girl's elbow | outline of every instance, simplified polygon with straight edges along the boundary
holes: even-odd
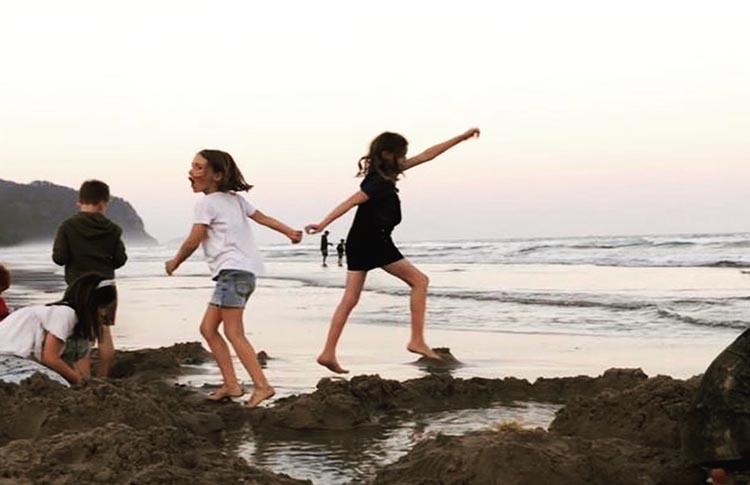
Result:
[[[266,227],[273,228],[275,225],[276,220],[271,217],[263,214],[259,214],[255,220],[255,222],[261,225]]]
[[[351,197],[346,205],[346,211],[351,209],[368,201],[370,197],[366,193],[360,192]]]
[[[197,250],[200,245],[200,240],[197,238],[191,238],[187,240],[183,243],[182,249],[187,253],[191,254],[196,250]]]
[[[48,353],[43,353],[41,357],[41,359],[40,363],[45,366],[48,367],[53,368],[55,364],[55,363],[60,359],[55,357],[55,356]]]

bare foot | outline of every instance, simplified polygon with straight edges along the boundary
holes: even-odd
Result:
[[[260,403],[274,396],[275,392],[274,387],[269,386],[265,388],[255,388],[249,400],[244,403],[244,407],[253,408],[257,407]]]
[[[344,374],[349,372],[349,371],[341,367],[335,358],[327,358],[322,355],[317,358],[317,363],[327,368],[331,371],[338,374]]]
[[[420,344],[411,344],[411,343],[407,346],[407,350],[410,352],[421,355],[426,358],[438,360],[442,360],[442,357],[431,349],[431,348],[424,343]]]
[[[219,401],[230,398],[235,397],[240,397],[246,393],[243,387],[239,385],[232,387],[222,386],[209,394],[207,399],[213,401]]]

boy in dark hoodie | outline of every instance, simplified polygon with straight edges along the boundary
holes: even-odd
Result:
[[[96,180],[87,180],[81,186],[79,192],[79,213],[65,220],[58,229],[54,244],[52,258],[55,263],[65,267],[65,280],[69,287],[78,278],[86,273],[95,272],[114,280],[115,269],[122,267],[127,260],[125,248],[121,238],[122,230],[105,216],[110,197],[109,187],[106,183]],[[113,302],[100,316],[104,323],[99,341],[100,364],[97,370],[97,375],[107,377],[114,359],[114,346],[110,327],[114,325],[117,302],[116,295]],[[86,358],[89,350],[88,342],[74,339],[66,345],[66,353],[71,361],[79,361],[86,367],[80,370],[86,375],[90,373],[90,361]]]

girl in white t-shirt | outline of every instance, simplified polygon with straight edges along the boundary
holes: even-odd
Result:
[[[0,323],[0,381],[18,382],[39,372],[65,385],[80,383],[86,376],[82,375],[75,365],[71,367],[62,358],[66,340],[73,335],[92,341],[98,339],[101,334],[101,323],[98,316],[99,308],[110,304],[115,295],[105,277],[94,273],[90,273],[80,277],[70,285],[63,301],[48,305],[39,305],[22,308],[12,313]]]
[[[263,374],[254,349],[246,337],[243,325],[244,306],[255,287],[255,280],[264,270],[262,258],[257,247],[249,219],[284,234],[295,244],[301,241],[302,233],[259,211],[236,192],[249,190],[252,186],[246,183],[237,165],[228,153],[216,150],[202,150],[193,159],[189,175],[192,191],[206,194],[195,205],[193,225],[190,233],[175,256],[164,264],[169,276],[201,245],[216,286],[201,323],[200,330],[214,356],[223,378],[223,385],[208,397],[213,400],[242,396],[245,391],[238,381],[227,344],[217,330],[224,322],[224,333],[253,381],[253,392],[246,405],[253,408],[276,393]]]

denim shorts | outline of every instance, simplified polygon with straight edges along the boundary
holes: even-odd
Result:
[[[241,270],[230,270],[221,270],[215,279],[216,283],[214,292],[209,303],[216,306],[224,308],[244,308],[248,299],[255,289],[255,282],[256,278],[254,274],[250,272]]]
[[[79,360],[88,356],[92,347],[92,343],[86,338],[77,336],[71,336],[66,341],[62,357],[65,362],[72,365]]]

